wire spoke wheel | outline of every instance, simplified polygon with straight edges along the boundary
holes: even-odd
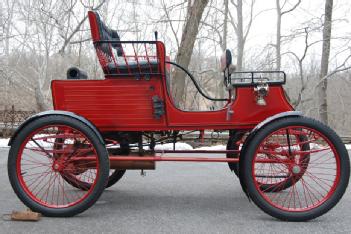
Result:
[[[260,130],[251,142],[253,149],[249,149],[247,153],[248,161],[244,163],[246,171],[244,176],[248,191],[255,203],[266,212],[278,218],[286,220],[299,221],[311,219],[321,215],[336,205],[346,189],[349,176],[349,161],[347,152],[343,144],[333,131],[326,126],[306,118],[292,118],[290,119],[277,121],[272,123]]]
[[[76,166],[81,166],[80,170],[73,171],[74,169],[70,171],[68,170],[60,173],[63,179],[74,187],[83,190],[89,190],[93,184],[94,181],[87,177],[86,173],[87,171],[91,174],[96,174],[96,170],[91,165],[80,165],[76,163]],[[84,152],[89,147],[86,143],[82,144],[82,142],[70,139],[68,140],[68,144],[64,144],[64,139],[60,138],[56,138],[54,146],[57,152],[58,157],[61,153],[64,157],[64,151],[69,149],[79,151],[76,147],[81,147]],[[116,183],[122,178],[126,171],[127,170],[120,170],[110,169],[109,174],[108,183],[106,184],[106,188],[110,187]],[[123,149],[120,154],[129,154],[129,148]],[[89,166],[90,169],[86,168],[87,170],[84,170],[84,166]],[[85,152],[85,155],[88,156],[90,152]],[[116,148],[112,148],[115,150],[116,152]],[[77,154],[81,157],[82,155]]]
[[[283,129],[284,135],[280,131],[276,134],[274,133],[266,138],[264,144],[259,147],[253,161],[253,175],[256,182],[255,184],[264,198],[275,206],[281,209],[286,210],[300,211],[312,209],[318,206],[332,194],[339,180],[340,174],[340,163],[337,154],[330,143],[314,130],[306,128],[301,129],[298,127],[289,127]],[[299,140],[291,134],[295,131],[301,131],[301,135],[305,136],[308,141],[314,147],[309,151],[301,151],[301,144]],[[272,194],[271,191],[281,191],[281,188],[288,188],[284,192]],[[268,147],[270,141],[278,145],[272,149]],[[306,159],[312,158],[312,161],[306,163]]]
[[[90,187],[96,183],[98,172],[98,165],[99,161],[95,150],[90,141],[79,131],[70,127],[61,125],[55,125],[53,126],[46,126],[31,133],[22,144],[17,163],[17,171],[19,180],[22,186],[32,199],[45,206],[53,208],[68,207],[78,203],[86,197],[92,190]],[[95,158],[90,162],[82,162],[73,160],[78,157],[89,156]],[[79,190],[73,188],[72,186],[79,188]]]
[[[257,182],[262,190],[269,192],[277,192],[289,188],[292,184],[296,183],[303,174],[305,169],[308,165],[309,161],[309,155],[308,151],[310,148],[309,142],[306,140],[306,136],[300,131],[295,131],[289,134],[290,141],[294,141],[294,145],[290,146],[301,151],[306,151],[300,157],[296,157],[298,163],[301,167],[301,172],[298,176],[294,175],[288,170],[284,170],[282,164],[273,164],[268,166],[274,167],[269,169],[275,169],[280,170],[280,173],[275,174],[265,173],[258,173],[256,176]],[[277,157],[275,150],[279,150],[286,146],[283,145],[287,138],[286,131],[277,131],[264,141],[260,147],[262,151],[266,150],[267,154],[265,156],[266,159]],[[241,147],[240,143],[243,141],[242,138],[244,134],[240,133],[232,135],[228,141],[227,146],[227,150],[237,150]],[[239,177],[239,163],[228,163],[230,169]],[[239,157],[239,153],[230,153],[226,155],[229,158],[235,158]],[[261,164],[258,170],[263,170],[269,164]]]
[[[276,163],[257,163],[255,166],[255,177],[257,184],[263,192],[278,192],[289,188],[299,181],[304,174],[309,164],[310,158],[310,142],[302,129],[294,130],[287,128],[286,129],[275,132],[264,140],[258,151],[257,158],[258,160],[274,160],[279,159],[283,161],[289,159],[292,164],[286,164],[278,162]],[[297,169],[298,173],[295,173]]]
[[[16,140],[12,147],[9,156],[9,174],[11,183],[16,193],[25,204],[31,208],[49,216],[59,216],[66,212],[65,217],[79,213],[92,205],[91,201],[97,200],[102,191],[100,187],[106,183],[106,172],[102,171],[108,169],[108,159],[107,152],[104,156],[107,158],[101,158],[101,150],[96,145],[96,139],[85,132],[87,131],[86,126],[80,126],[79,121],[72,121],[67,118],[61,119],[57,117],[53,119],[60,123],[53,123],[52,118],[44,118],[43,121],[37,121],[28,127],[28,131],[23,130]],[[66,123],[68,119],[69,124]]]

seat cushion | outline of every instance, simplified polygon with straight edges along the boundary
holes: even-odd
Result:
[[[110,62],[108,65],[108,69],[111,75],[112,74],[123,74],[136,73],[134,74],[143,73],[160,73],[158,60],[154,59],[150,59],[149,61],[145,60],[139,60],[138,62],[134,60],[130,60],[126,62],[123,58],[119,57],[118,58],[115,64],[115,62]],[[128,69],[129,66],[129,71]]]

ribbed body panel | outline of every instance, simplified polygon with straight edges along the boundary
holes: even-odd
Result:
[[[107,130],[121,127],[126,128],[130,127],[133,128],[138,126],[161,127],[165,125],[165,116],[157,120],[154,116],[152,97],[156,95],[162,98],[161,83],[156,76],[150,80],[132,80],[129,78],[122,79],[90,80],[57,80],[52,82],[52,87],[54,103],[54,108],[60,110],[67,110],[83,116],[95,124],[98,128]]]

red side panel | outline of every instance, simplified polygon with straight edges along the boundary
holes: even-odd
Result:
[[[166,126],[165,115],[158,119],[154,118],[154,112],[152,98],[156,94],[163,100],[161,83],[158,77],[153,77],[150,81],[142,80],[138,80],[122,78],[103,80],[56,80],[52,82],[52,89],[54,105],[54,109],[71,111],[88,119],[102,131],[123,130],[151,130],[155,128],[162,128]]]
[[[252,128],[256,125],[270,116],[282,112],[294,110],[286,100],[282,86],[276,86],[274,87],[270,87],[268,96],[265,99],[268,105],[264,106],[260,106],[256,104],[256,99],[254,91],[254,87],[242,87],[236,89],[236,97],[234,103],[230,106],[233,113],[229,119],[227,119],[227,108],[218,111],[186,112],[178,109],[172,104],[169,95],[166,99],[167,115],[169,127],[173,128],[188,129],[225,129]]]
[[[238,88],[235,101],[230,107],[234,114],[227,120],[227,108],[217,111],[187,112],[179,110],[173,106],[169,97],[164,98],[162,84],[159,77],[148,80],[137,80],[124,78],[100,80],[56,80],[52,82],[52,87],[53,101],[55,110],[64,110],[73,112],[88,119],[102,131],[155,131],[171,129],[239,129],[241,128],[250,129],[268,117],[278,113],[293,110],[291,106],[286,100],[283,92],[283,88],[279,86],[274,87],[270,87],[269,94],[266,98],[267,106],[258,106],[256,103],[253,87]],[[166,113],[159,119],[155,118],[152,97],[156,95],[165,101],[165,109]]]

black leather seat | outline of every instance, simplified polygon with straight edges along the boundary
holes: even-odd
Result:
[[[100,18],[99,14],[95,13],[98,26],[99,30],[100,40],[105,41],[120,41],[120,38],[116,30],[113,30],[107,27],[104,23]],[[98,47],[99,48],[107,55],[111,57],[112,55],[111,51],[109,47],[109,43],[101,43],[97,44]],[[124,55],[123,54],[123,49],[121,44],[119,43],[111,43],[112,48],[113,48],[117,51],[117,55],[120,56]]]
[[[131,60],[127,59],[127,63],[124,56],[124,52],[121,43],[116,42],[112,43],[102,43],[96,43],[96,48],[104,53],[107,58],[108,62],[103,68],[106,73],[111,74],[119,74],[142,73],[159,73],[159,65],[158,60],[154,59],[149,59],[149,60],[138,58],[138,62],[135,59]],[[99,30],[100,40],[105,41],[120,41],[120,38],[116,30],[113,30],[107,27],[102,21],[97,13],[95,13],[98,26]]]
[[[149,61],[145,60],[133,61],[128,61],[128,66],[127,64],[123,58],[124,57],[120,57],[116,63],[111,61],[108,65],[108,69],[112,74],[115,73],[117,74],[122,73],[159,73],[159,65],[158,61],[154,59],[150,59]],[[129,71],[128,69],[129,66]]]

